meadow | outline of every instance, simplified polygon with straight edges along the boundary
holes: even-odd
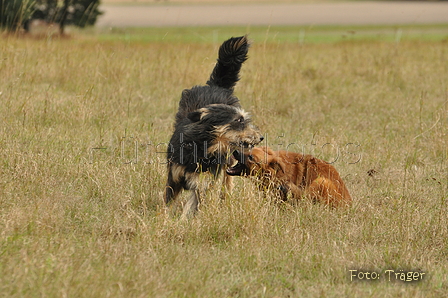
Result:
[[[448,47],[445,37],[422,40],[404,37],[380,40],[342,38],[328,42],[307,42],[283,36],[294,29],[236,28],[218,34],[190,29],[181,38],[148,40],[127,33],[101,34],[74,33],[70,38],[47,37],[42,39],[8,36],[0,38],[0,164],[0,297],[443,297],[448,292]],[[167,209],[162,201],[166,175],[165,154],[181,90],[205,83],[214,65],[219,45],[226,38],[250,31],[253,42],[235,93],[266,137],[265,144],[275,148],[309,153],[333,163],[345,181],[354,199],[353,207],[342,210],[332,210],[305,202],[297,205],[281,204],[259,191],[250,179],[237,178],[231,199],[219,200],[219,189],[210,190],[196,217],[188,221],[179,220],[184,196]],[[158,29],[158,36],[174,36],[177,29]]]

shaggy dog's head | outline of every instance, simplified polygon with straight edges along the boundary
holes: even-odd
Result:
[[[207,144],[207,153],[213,155],[219,154],[221,155],[225,152],[229,152],[240,149],[251,148],[262,141],[263,137],[256,126],[252,125],[250,115],[240,108],[224,104],[212,104],[193,112],[189,113],[187,118],[192,122],[189,126],[189,132],[194,135],[204,134],[208,135],[207,139],[210,140],[210,144]]]

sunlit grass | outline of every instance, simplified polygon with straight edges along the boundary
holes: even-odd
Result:
[[[217,47],[225,38],[243,33],[224,29],[215,36],[211,30],[203,40],[198,39],[205,31],[178,31],[179,39],[126,40],[124,35],[108,36],[75,35],[70,39],[51,38],[40,40],[5,38],[0,41],[0,113],[3,123],[0,132],[0,293],[6,297],[40,296],[51,297],[226,297],[230,296],[305,297],[369,297],[390,296],[437,297],[445,294],[448,286],[447,273],[448,234],[447,223],[448,175],[448,51],[444,41],[410,41],[403,38],[398,42],[344,40],[334,43],[296,43],[285,28],[276,35],[273,28],[251,33],[253,43],[248,60],[242,70],[242,78],[235,91],[266,137],[266,143],[272,147],[310,153],[333,162],[345,181],[354,199],[354,206],[348,210],[328,210],[322,206],[305,203],[299,206],[279,205],[259,191],[249,180],[237,179],[231,200],[219,201],[219,189],[211,190],[198,215],[189,222],[178,221],[182,199],[169,210],[165,209],[162,196],[165,180],[164,150],[170,135],[181,89],[205,83],[216,60]],[[426,272],[424,280],[407,284],[399,281],[387,282],[384,270]],[[350,269],[380,272],[380,281],[350,281]],[[141,36],[148,35],[151,29],[144,29]]]

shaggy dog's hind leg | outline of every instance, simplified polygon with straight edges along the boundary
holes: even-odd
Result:
[[[168,170],[168,177],[165,192],[165,203],[168,204],[177,197],[182,189],[182,185],[178,182],[174,180],[173,173],[172,174],[172,170],[171,166]]]

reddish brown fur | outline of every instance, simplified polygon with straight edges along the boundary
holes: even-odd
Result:
[[[286,151],[274,151],[267,147],[256,147],[250,152],[244,154],[244,164],[246,168],[243,174],[256,177],[266,186],[270,186],[279,190],[284,200],[288,194],[295,199],[300,199],[303,197],[307,197],[317,202],[321,202],[329,205],[335,207],[347,206],[351,204],[352,200],[350,195],[338,172],[332,165],[310,155],[304,155],[297,153]]]

